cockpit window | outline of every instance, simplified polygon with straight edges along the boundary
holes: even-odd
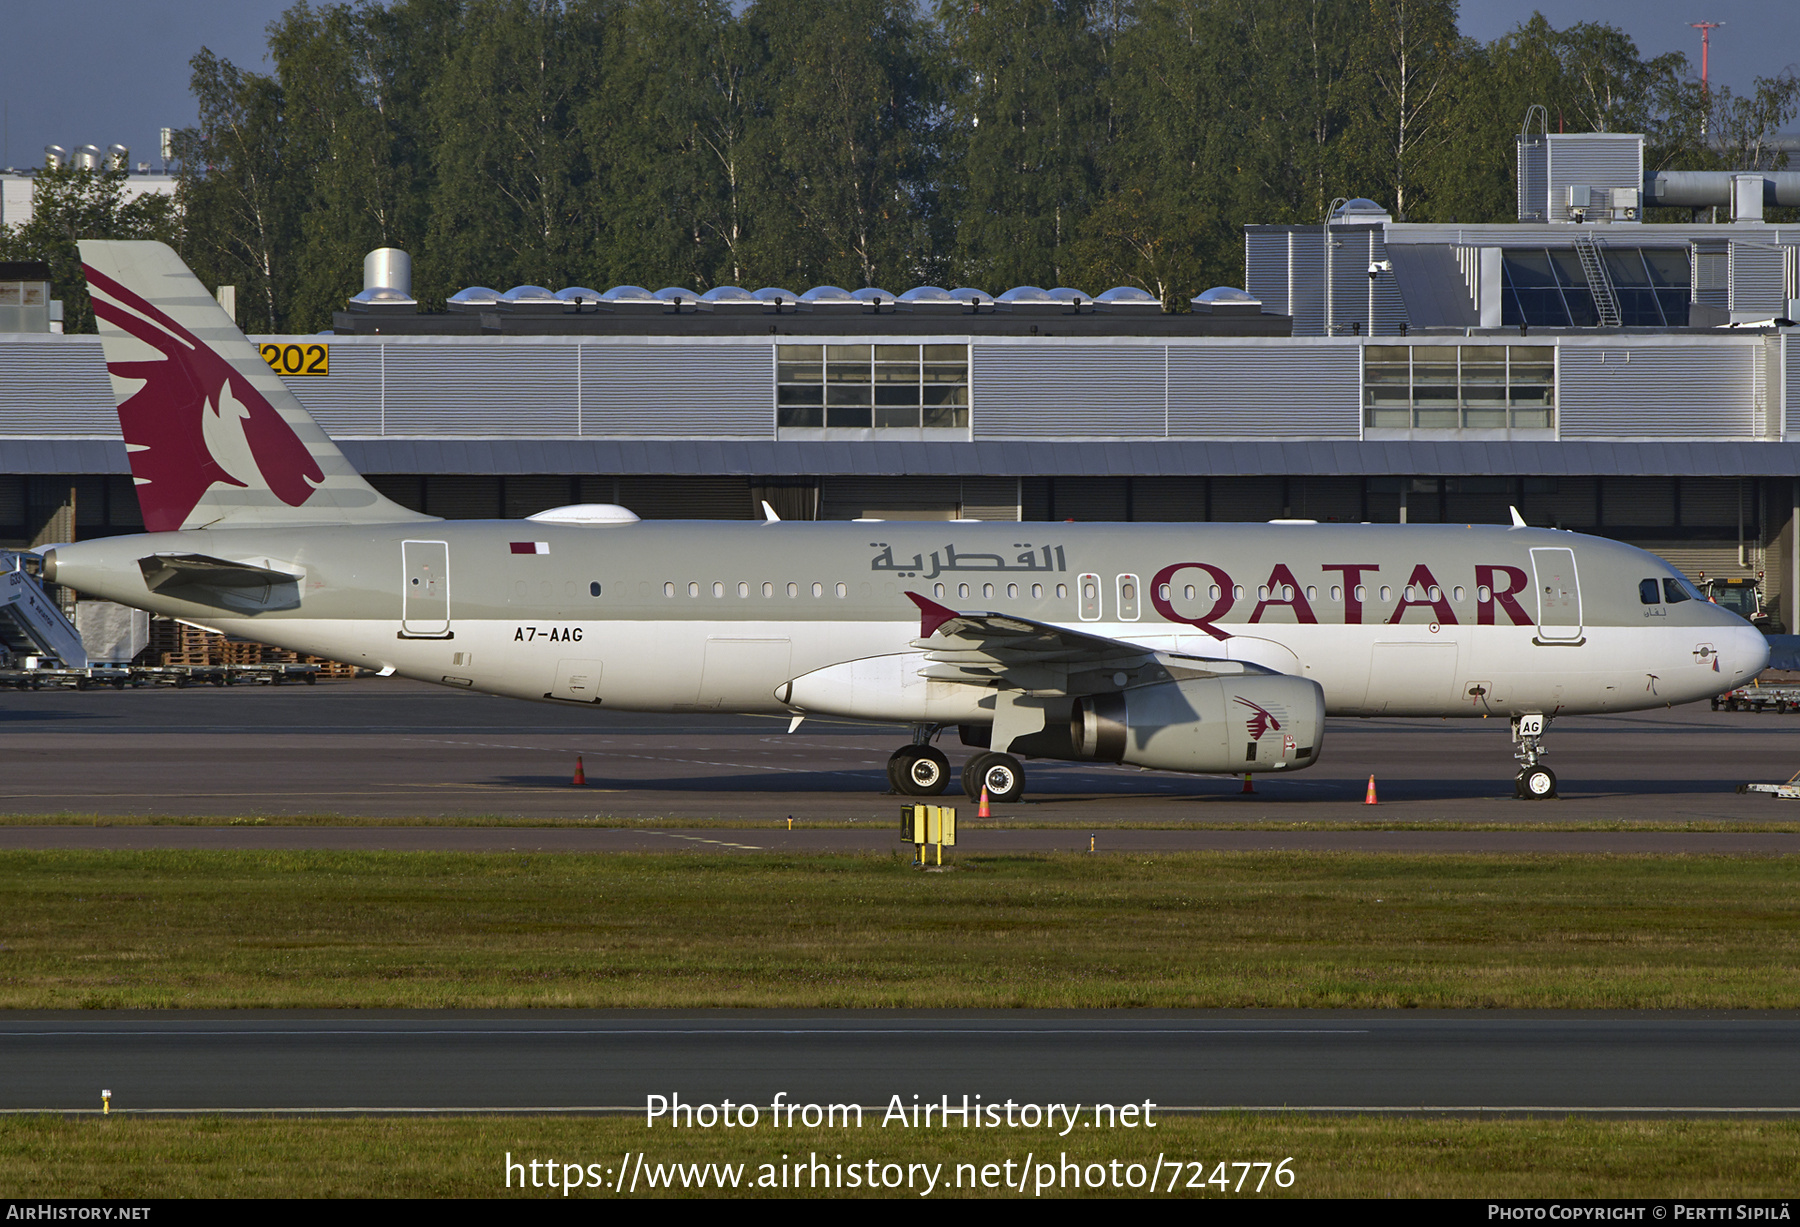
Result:
[[[1653,605],[1661,603],[1661,598],[1657,578],[1648,578],[1641,581],[1638,588],[1641,605]]]
[[[1698,595],[1685,580],[1674,577],[1665,577],[1662,582],[1666,601],[1671,604],[1698,598]]]

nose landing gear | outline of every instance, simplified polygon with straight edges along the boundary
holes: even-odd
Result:
[[[1541,764],[1540,759],[1547,753],[1544,743],[1549,718],[1538,713],[1513,718],[1511,724],[1513,740],[1516,744],[1515,757],[1521,764],[1515,783],[1515,791],[1518,798],[1530,800],[1551,799],[1556,798],[1556,775],[1546,766]]]

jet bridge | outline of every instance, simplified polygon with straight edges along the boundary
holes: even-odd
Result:
[[[53,658],[66,668],[87,668],[88,655],[76,628],[48,596],[35,578],[24,570],[24,558],[17,554],[0,552],[0,642],[14,658],[34,655]]]

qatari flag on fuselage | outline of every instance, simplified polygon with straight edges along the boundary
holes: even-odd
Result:
[[[517,555],[547,555],[549,551],[548,542],[528,542],[511,542],[510,547],[510,553]]]

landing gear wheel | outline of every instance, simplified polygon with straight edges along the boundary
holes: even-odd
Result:
[[[905,795],[918,796],[934,796],[942,794],[947,788],[950,778],[950,766],[947,758],[941,751],[929,746],[907,746],[890,758],[888,766],[889,776],[897,791]]]
[[[900,772],[905,759],[915,747],[905,746],[893,752],[886,764],[886,771],[891,793],[902,793]]]
[[[978,755],[965,764],[962,778],[963,788],[972,801],[978,801],[985,787],[991,804],[1017,802],[1023,795],[1025,783],[1023,768],[1018,760],[1007,754],[989,752]]]
[[[1520,773],[1516,782],[1518,795],[1522,798],[1530,800],[1551,799],[1556,797],[1556,777],[1549,768],[1540,765],[1527,768]]]

